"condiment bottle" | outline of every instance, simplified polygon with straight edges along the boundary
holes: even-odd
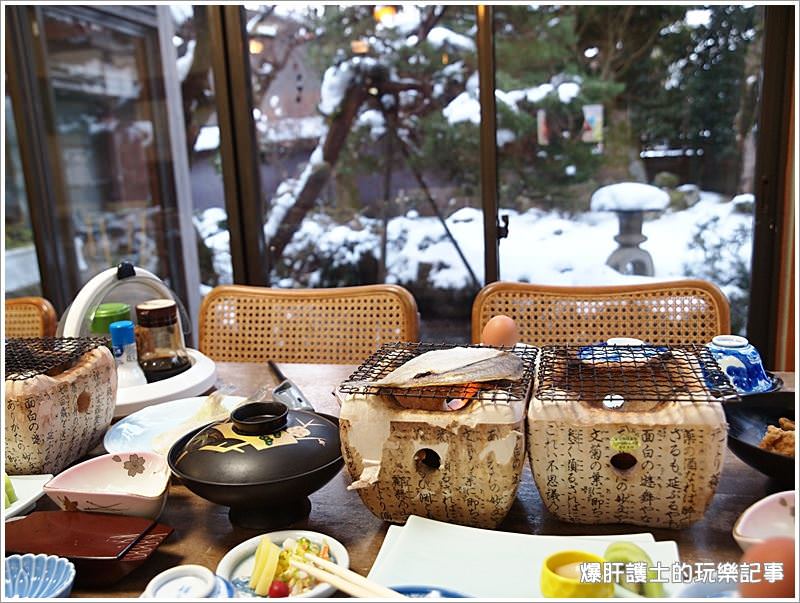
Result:
[[[178,320],[177,306],[174,300],[166,299],[156,299],[137,305],[136,310],[138,325],[136,336],[140,365],[150,383],[168,378],[181,373],[190,368],[191,364],[185,348]]]
[[[98,305],[92,316],[90,327],[91,334],[94,336],[108,338],[110,333],[109,327],[113,322],[131,320],[131,309],[128,304],[120,302],[108,302]],[[107,345],[113,351],[112,346],[109,341]]]
[[[128,320],[112,322],[108,327],[111,335],[112,347],[117,367],[118,388],[122,388],[147,384],[147,380],[143,371],[138,363],[133,321]]]

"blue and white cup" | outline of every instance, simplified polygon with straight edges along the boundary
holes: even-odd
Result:
[[[184,598],[196,599],[201,598],[232,598],[236,595],[232,584],[227,580],[215,574],[207,568],[199,565],[181,565],[166,570],[155,577],[150,581],[141,597],[146,598],[155,598],[165,600],[172,600]]]
[[[770,391],[773,387],[773,381],[765,370],[760,356],[757,350],[743,337],[735,335],[720,335],[713,338],[711,343],[707,345],[718,364],[739,394],[752,394]]]

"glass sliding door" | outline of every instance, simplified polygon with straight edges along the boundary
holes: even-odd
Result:
[[[37,200],[56,226],[72,275],[64,285],[66,300],[95,274],[124,260],[156,273],[185,300],[186,285],[182,268],[183,257],[164,86],[164,71],[161,59],[157,14],[152,7],[96,7],[43,6],[13,9],[27,11],[25,25],[30,27],[30,41],[37,86],[30,95],[42,103],[46,149],[40,149],[47,162],[45,169],[55,184],[52,198]]]

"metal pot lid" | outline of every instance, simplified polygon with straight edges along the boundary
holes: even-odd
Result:
[[[287,406],[278,402],[248,403],[235,409],[228,420],[210,424],[196,433],[187,441],[184,437],[174,445],[168,456],[171,466],[179,476],[208,484],[231,485],[259,484],[286,480],[314,471],[340,459],[341,455],[338,424],[326,417],[311,411],[289,410]]]

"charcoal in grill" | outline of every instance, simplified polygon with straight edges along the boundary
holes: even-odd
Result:
[[[43,337],[41,338],[13,338],[5,340],[5,380],[21,381],[40,375],[54,376],[69,369],[86,353],[106,343],[103,338],[79,338]]]

